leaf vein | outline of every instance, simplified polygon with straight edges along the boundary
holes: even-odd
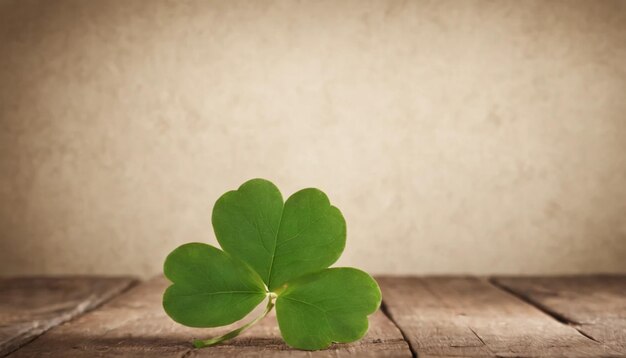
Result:
[[[283,203],[283,206],[281,210],[281,214],[278,225],[277,230],[275,234],[274,246],[271,259],[270,266],[268,271],[267,286],[268,289],[271,289],[271,284],[272,272],[274,265],[274,260],[276,256],[276,250],[278,246],[278,236],[282,222],[285,210],[284,209],[285,205]]]
[[[325,218],[328,215],[323,215],[312,221],[304,228],[297,233],[293,236],[282,242],[277,245],[281,246],[290,241],[297,238],[298,237],[314,225]]]
[[[185,297],[204,296],[208,296],[226,294],[263,294],[262,292],[256,291],[219,291],[217,292],[199,292],[188,294],[177,294],[174,296],[179,297]]]

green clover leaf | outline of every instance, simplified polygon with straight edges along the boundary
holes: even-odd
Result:
[[[333,342],[347,343],[358,340],[366,333],[368,326],[367,316],[375,312],[379,307],[381,300],[381,292],[376,282],[365,272],[352,268],[330,268],[297,279],[290,283],[280,294],[276,302],[277,318],[284,340],[291,346],[309,350],[315,350],[327,347]]]
[[[304,189],[294,194],[283,204],[282,195],[276,186],[267,180],[253,179],[243,184],[238,190],[228,192],[218,199],[213,210],[212,221],[216,237],[223,250],[246,262],[259,273],[270,290],[276,289],[291,279],[326,268],[335,262],[340,256],[345,246],[346,232],[346,224],[341,212],[335,207],[331,205],[326,195],[318,189]]]
[[[174,321],[190,327],[217,327],[232,323],[242,318],[253,310],[266,296],[266,290],[259,276],[245,265],[236,261],[224,252],[209,245],[200,243],[191,243],[180,246],[167,256],[164,266],[165,276],[174,283],[164,292],[163,305],[166,312]]]
[[[267,305],[263,314],[250,322],[222,336],[193,342],[198,348],[217,344],[238,335],[267,315],[276,304],[279,329],[287,344],[295,348],[313,350],[325,348],[334,342],[345,343],[360,339],[367,331],[368,323],[367,316],[375,312],[381,304],[381,292],[375,280],[365,272],[352,268],[327,268],[339,258],[345,246],[346,224],[341,212],[331,204],[323,192],[312,188],[300,190],[283,202],[281,193],[270,181],[254,178],[240,186],[238,190],[228,192],[218,199],[213,209],[212,222],[217,239],[224,251],[205,244],[193,243],[183,245],[173,251],[166,259],[164,269],[166,277],[173,283],[164,293],[163,304],[166,313],[177,322],[192,327],[214,327],[232,323],[244,317],[267,297]]]

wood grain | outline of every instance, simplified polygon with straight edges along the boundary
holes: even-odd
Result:
[[[505,288],[542,309],[560,320],[569,324],[590,338],[602,343],[626,356],[626,276],[595,275],[596,276],[544,277],[520,277],[498,278],[494,279],[495,283]]]
[[[411,353],[398,328],[380,311],[370,317],[370,331],[361,341],[350,344],[337,344],[324,351],[310,352],[294,350],[285,345],[281,338],[274,315],[269,316],[241,336],[222,345],[201,349],[193,349],[190,342],[195,338],[206,338],[222,334],[238,324],[217,329],[194,329],[179,325],[166,316],[161,305],[162,293],[168,284],[164,278],[156,278],[145,283],[118,297],[100,309],[84,315],[68,324],[54,328],[35,341],[14,353],[14,357],[60,356],[67,357],[116,356],[200,357],[209,356],[213,357],[252,356],[334,357],[351,356],[365,357],[369,356],[410,357]]]
[[[4,356],[35,338],[52,327],[67,321],[99,305],[129,287],[135,280],[128,278],[60,277],[53,278],[43,277],[29,277],[27,278],[6,278],[0,279],[0,356]]]
[[[420,357],[430,356],[503,357],[535,356],[584,357],[614,355],[618,353],[582,335],[573,328],[563,324],[516,297],[492,285],[484,279],[472,278],[431,277],[427,278],[405,277],[390,277],[378,279],[383,292],[385,308],[407,338],[413,351]]]

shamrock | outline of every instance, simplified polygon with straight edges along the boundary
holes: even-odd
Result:
[[[345,246],[346,224],[343,216],[322,191],[312,188],[300,190],[284,201],[278,188],[267,180],[253,179],[240,186],[238,190],[227,192],[219,198],[213,209],[212,222],[216,237],[223,250],[201,243],[183,244],[167,256],[164,266],[164,274],[173,284],[165,290],[162,303],[166,312],[174,321],[190,327],[215,327],[230,324],[243,318],[267,298],[267,304],[264,313],[252,321],[220,337],[195,341],[194,345],[199,348],[216,344],[237,336],[264,317],[275,307],[280,331],[287,344],[295,348],[309,350],[323,349],[335,342],[344,343],[356,341],[366,333],[368,326],[367,316],[375,312],[381,304],[381,292],[375,280],[366,273],[354,268],[329,268],[340,256]]]

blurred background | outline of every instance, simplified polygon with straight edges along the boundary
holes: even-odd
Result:
[[[354,265],[376,274],[426,274],[430,273],[519,274],[626,272],[626,1],[189,1],[65,1],[0,0],[0,275],[81,273],[130,274],[148,277],[159,273],[166,254],[180,244],[196,240],[216,244],[210,221],[212,206],[221,194],[256,176],[273,180],[286,196],[304,187],[319,187],[343,212],[348,222],[348,242],[339,265]]]

